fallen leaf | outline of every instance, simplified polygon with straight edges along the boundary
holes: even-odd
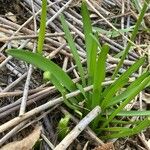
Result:
[[[2,147],[1,150],[32,150],[33,147],[37,141],[40,137],[42,127],[40,126],[36,126],[33,132],[29,135],[23,139],[19,141],[12,142]]]
[[[100,146],[95,148],[94,150],[115,150],[114,146],[112,142],[108,143],[106,143]]]
[[[11,12],[7,12],[9,13],[5,14],[6,18],[7,18],[13,22],[17,23],[15,22],[17,22],[16,16]]]

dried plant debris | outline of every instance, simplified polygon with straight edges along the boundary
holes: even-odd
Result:
[[[108,143],[106,143],[98,147],[97,147],[94,149],[92,150],[115,150],[114,146],[112,142]]]
[[[72,4],[71,2],[71,7],[80,6],[81,6],[81,4],[82,0],[74,0]],[[93,0],[91,1],[94,5],[95,4],[101,5],[103,1],[104,0]]]
[[[39,140],[41,132],[42,127],[40,126],[36,126],[33,132],[29,135],[23,139],[19,141],[12,142],[2,147],[1,150],[31,150],[37,141]]]
[[[40,137],[40,133],[41,127],[36,127],[33,133],[26,123],[26,128],[22,130],[19,129],[6,140],[5,139],[19,123],[15,119],[22,122],[19,116],[20,103],[24,100],[27,102],[25,108],[24,116],[32,120],[28,123],[32,126],[33,122],[40,122],[44,127],[42,131],[49,141],[48,142],[55,146],[61,142],[57,131],[59,120],[64,117],[61,113],[60,105],[72,116],[65,128],[71,130],[91,109],[85,107],[88,100],[88,94],[93,100],[91,86],[86,94],[82,88],[94,84],[88,78],[88,71],[86,67],[88,66],[86,43],[92,46],[92,57],[89,57],[94,65],[90,65],[91,75],[96,75],[92,69],[96,64],[94,58],[100,61],[106,62],[106,77],[104,81],[107,85],[102,85],[102,89],[98,87],[95,91],[99,90],[104,91],[107,96],[100,94],[94,94],[103,97],[106,101],[107,107],[114,110],[123,105],[125,99],[132,100],[126,107],[130,116],[118,116],[124,115],[124,111],[113,119],[112,122],[101,128],[101,124],[104,122],[102,117],[99,123],[95,123],[99,129],[93,129],[91,123],[68,148],[70,150],[85,150],[96,148],[93,150],[129,150],[142,149],[146,148],[144,144],[137,133],[133,136],[123,138],[119,138],[113,143],[102,143],[107,141],[107,136],[117,134],[117,136],[128,131],[130,133],[136,132],[135,127],[147,117],[149,116],[144,116],[140,117],[135,115],[140,114],[147,110],[150,115],[149,106],[150,108],[150,91],[149,85],[135,97],[128,98],[128,94],[141,86],[146,77],[142,76],[140,84],[134,81],[138,78],[150,68],[150,34],[149,30],[150,24],[150,7],[147,9],[133,42],[136,44],[131,47],[128,55],[126,55],[125,60],[115,79],[119,78],[128,68],[132,67],[136,60],[142,57],[146,57],[144,64],[139,67],[133,74],[125,78],[130,81],[126,85],[124,80],[120,80],[120,86],[116,84],[115,88],[121,88],[116,93],[114,88],[114,90],[105,91],[105,87],[109,87],[109,84],[114,82],[111,77],[121,57],[123,51],[128,44],[128,38],[130,39],[141,11],[145,0],[83,0],[87,2],[87,10],[89,10],[89,16],[84,21],[81,9],[82,0],[5,0],[0,0],[0,132],[5,144],[0,150],[26,150],[31,149]],[[43,79],[43,71],[22,61],[8,55],[7,49],[18,49],[29,50],[31,54],[37,49],[38,37],[43,37],[38,35],[40,24],[41,15],[40,11],[43,1],[47,2],[48,6],[46,20],[46,33],[43,32],[46,38],[43,38],[44,42],[42,52],[44,56],[56,64],[62,69],[66,71],[69,78],[70,83],[80,83],[74,90],[79,90],[82,94],[78,97],[74,91],[66,90],[64,85],[53,78],[53,74],[56,74],[56,67],[49,76],[50,80],[48,82]],[[71,34],[77,53],[73,55],[70,48],[72,45],[68,45],[65,39],[69,34],[64,34],[60,18],[61,14],[63,14]],[[109,45],[110,49],[107,60],[98,59],[96,49],[100,52],[102,45],[106,43]],[[150,145],[150,136],[149,132],[150,128],[147,128],[143,133],[145,137],[145,141]],[[91,33],[87,35],[87,43],[84,38],[85,36],[83,24],[87,24],[87,28]],[[41,150],[49,149],[46,142],[42,139]],[[84,72],[83,79],[83,83],[85,78],[86,86],[81,86],[80,78],[82,74],[79,72]],[[77,54],[79,54],[79,60],[81,59],[82,64],[78,63],[78,67],[75,66],[78,60],[74,61]],[[108,121],[111,110],[107,117],[107,111],[102,113]],[[115,105],[108,105],[108,100],[114,100]],[[61,73],[57,73],[63,83],[64,79]],[[60,103],[62,94],[66,104]],[[88,18],[91,18],[92,27],[88,25]],[[75,97],[67,98],[65,94],[71,94]],[[135,83],[136,88],[132,88],[132,83]],[[102,75],[101,68],[97,67],[96,71],[100,70]],[[48,118],[43,122],[45,115]],[[59,90],[54,87],[60,86]],[[38,62],[42,64],[41,58]],[[96,81],[95,86],[100,83]],[[86,110],[83,112],[79,110],[84,109]],[[51,104],[55,104],[51,109]],[[150,120],[145,120],[147,124]],[[128,87],[128,93],[125,92]],[[7,130],[7,133],[3,131],[1,130]],[[106,131],[106,134],[100,134]],[[68,85],[69,81],[64,84]],[[122,97],[118,96],[123,93]],[[99,132],[97,130],[105,130]],[[33,58],[30,59],[35,62]],[[127,123],[129,126],[126,128]],[[72,86],[67,87],[72,88]]]

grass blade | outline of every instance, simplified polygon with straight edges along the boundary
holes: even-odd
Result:
[[[94,41],[91,36],[92,32],[92,23],[91,23],[89,11],[88,11],[86,2],[84,1],[82,1],[81,12],[82,15],[83,29],[85,37],[85,43],[87,55],[87,67],[89,78],[89,83],[87,84],[90,84],[93,73],[92,60],[96,61],[97,60],[93,60],[95,59],[95,55],[94,54],[94,58],[92,58],[92,53],[95,53],[95,48],[92,47],[95,46],[96,46]],[[93,65],[95,65],[94,63]]]
[[[69,28],[66,21],[65,20],[64,16],[62,14],[61,17],[60,17],[64,32],[65,32],[65,36],[69,46],[70,46],[71,51],[74,57],[78,70],[80,74],[83,86],[84,88],[86,85],[84,74],[84,71],[82,66],[81,61],[79,56],[74,42],[71,34],[69,30]]]
[[[147,119],[141,121],[137,126],[131,129],[124,131],[122,131],[118,133],[106,135],[107,136],[102,136],[103,139],[110,139],[124,137],[130,136],[136,134],[140,132],[144,129],[150,126],[150,119],[149,118],[145,118]]]
[[[129,68],[128,69],[128,70],[121,75],[116,81],[103,92],[103,97],[105,97],[105,96],[111,89],[112,87],[113,89],[113,86],[118,84],[123,80],[126,78],[130,78],[128,77],[133,73],[143,64],[144,64],[145,58],[144,57],[138,60]]]
[[[103,131],[115,132],[126,131],[131,130],[129,128],[125,127],[110,127],[108,128],[101,128],[102,132]]]
[[[91,85],[93,83],[94,79],[94,74],[96,66],[96,62],[97,54],[98,45],[95,39],[93,38],[97,38],[92,34],[90,34],[91,38],[91,51],[89,52],[91,52],[89,57],[90,57],[89,67],[88,78],[88,85]]]
[[[96,68],[94,74],[93,92],[92,101],[92,108],[93,108],[98,105],[100,105],[100,98],[102,87],[101,85],[105,78],[106,68],[106,60],[109,49],[109,46],[105,44],[106,45],[103,45],[102,49],[98,57],[97,63],[96,64]]]
[[[31,64],[39,68],[44,71],[48,71],[54,75],[55,75],[56,79],[64,86],[70,91],[76,90],[76,86],[75,85],[71,79],[60,67],[50,60],[47,59],[41,55],[27,51],[14,49],[9,49],[11,50],[7,50],[7,53],[13,56],[14,57],[18,58]]]
[[[53,74],[48,71],[45,71],[44,74],[44,79],[51,81],[55,87],[61,94],[63,96],[64,102],[69,108],[74,110],[78,110],[78,108],[73,104],[76,102],[74,98],[73,97],[71,103],[68,99],[67,101],[65,94],[66,96],[67,92],[63,85],[57,80]],[[76,104],[77,106],[77,103]]]
[[[142,83],[138,85],[137,88],[133,89],[132,93],[131,93],[127,99],[123,102],[122,102],[120,106],[115,110],[114,111],[109,117],[106,122],[105,121],[102,127],[104,127],[110,123],[108,122],[111,122],[114,117],[122,110],[123,110],[123,109],[136,95],[145,88],[145,87],[150,80],[150,75],[146,78],[145,78],[143,82],[140,82]]]
[[[144,111],[145,110],[141,111],[122,111],[117,114],[117,116],[150,116],[150,111],[146,110]]]
[[[135,87],[137,86],[150,74],[147,72],[143,74],[128,86],[125,91],[117,96],[113,97],[111,101],[108,103],[106,107],[109,107],[118,103],[122,101],[127,98],[130,94],[131,93],[132,93],[133,88],[137,88]]]
[[[42,53],[44,42],[45,37],[46,25],[46,21],[47,7],[47,0],[42,0],[42,9],[41,16],[40,25],[40,29],[38,37],[38,42],[37,51],[38,53]]]
[[[131,39],[129,40],[134,41],[136,36],[138,32],[138,30],[140,26],[144,16],[148,7],[148,5],[150,1],[150,0],[145,0],[144,5],[143,3],[143,7],[140,14],[138,19],[135,25],[135,27],[132,33],[131,38]],[[116,75],[117,75],[119,70],[122,65],[124,60],[126,57],[126,56],[128,53],[132,45],[129,41],[128,44],[126,48],[125,49],[120,61],[119,62],[112,76],[112,79],[114,79]]]
[[[103,110],[106,109],[106,108],[109,103],[111,103],[113,97],[120,88],[122,88],[126,83],[127,85],[128,79],[129,78],[124,78],[124,79],[119,82],[119,83],[114,85],[108,92],[104,97],[103,101],[102,102],[101,107]]]

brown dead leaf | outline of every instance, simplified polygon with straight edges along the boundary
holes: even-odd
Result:
[[[38,127],[35,127],[34,131],[29,135],[25,138],[19,141],[12,142],[2,147],[1,150],[31,150],[32,148],[40,137],[41,129],[43,128],[40,126],[36,126]]]
[[[2,63],[5,59],[5,57],[4,56],[0,56],[0,63]]]
[[[114,146],[112,142],[104,144],[103,145],[95,148],[94,150],[115,150]]]

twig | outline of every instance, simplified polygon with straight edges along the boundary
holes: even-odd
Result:
[[[87,4],[93,9],[93,12],[94,10],[96,14],[103,19],[104,19],[105,22],[116,31],[121,35],[129,42],[137,48],[141,50],[141,51],[145,51],[142,49],[129,39],[125,36],[114,26],[102,15],[99,13],[89,1],[90,0],[86,0]]]
[[[30,82],[33,68],[31,64],[30,63],[29,68],[27,75],[27,78],[25,83],[23,95],[22,100],[20,107],[19,116],[22,116],[25,112],[27,103],[27,99],[28,95],[29,87]],[[37,25],[36,20],[35,16],[36,18],[34,7],[33,0],[31,0],[31,3],[33,15],[34,27],[34,31],[36,35],[37,29]],[[34,54],[36,51],[36,42],[34,42],[33,51]]]
[[[1,90],[0,97],[0,98],[4,97],[3,98],[5,97],[18,96],[23,94],[23,91],[19,90],[18,91],[10,92],[2,92]],[[33,89],[29,90],[29,94],[32,94],[43,90],[46,88],[38,87],[35,89]]]
[[[44,134],[41,134],[41,136],[50,148],[53,150],[55,147],[48,139]]]
[[[17,79],[9,85],[4,89],[1,91],[3,93],[8,91],[15,86],[23,79],[27,76],[27,73],[25,73]]]
[[[49,108],[62,102],[63,102],[63,97],[60,97],[54,100],[52,100],[38,107],[37,107],[26,113],[21,117],[16,117],[13,119],[7,122],[0,126],[0,133],[1,133],[10,128],[16,125],[29,118],[41,112],[42,111],[43,111]],[[75,91],[66,95],[66,99],[68,99],[72,97],[76,96],[82,92],[80,90],[76,90],[78,91]],[[91,86],[85,87],[84,90],[86,92],[92,90],[93,86],[92,84]],[[109,82],[104,82],[103,85],[110,85],[108,84],[115,82],[113,81],[107,81]]]
[[[25,121],[19,124],[15,127],[2,138],[0,140],[0,146],[1,146],[11,137],[19,130],[29,121],[27,120],[25,120]]]
[[[99,145],[103,145],[104,144],[102,140],[99,139],[96,135],[90,128],[91,127],[86,127],[86,130],[85,131],[92,139],[93,140]],[[62,107],[60,108],[62,113],[65,115],[69,115],[72,121],[73,120],[77,125],[79,122],[79,120],[72,115],[66,110]]]
[[[47,25],[60,15],[60,13],[62,13],[70,4],[73,0],[69,0],[58,12],[54,15],[52,16],[54,17],[50,17],[52,18],[48,20],[46,24]]]
[[[82,119],[68,135],[56,146],[54,150],[66,150],[68,147],[77,137],[88,125],[91,121],[97,117],[101,112],[100,106],[96,106],[95,108]]]
[[[1,37],[0,40],[2,42],[14,40],[18,40],[25,39],[23,40],[28,39],[34,39],[38,37],[38,35],[32,35],[34,34],[30,35],[22,35],[21,37],[21,35],[10,37]],[[56,37],[61,36],[59,37],[64,36],[64,33],[62,32],[60,33],[49,33],[45,34],[45,37]],[[75,34],[75,32],[71,32],[71,34]]]

